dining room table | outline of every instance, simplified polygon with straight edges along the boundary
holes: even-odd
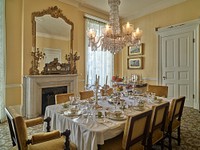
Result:
[[[99,145],[103,145],[104,141],[115,137],[123,132],[128,114],[133,116],[138,115],[152,108],[153,105],[158,105],[165,102],[169,102],[172,100],[165,98],[153,96],[155,97],[153,98],[149,96],[137,95],[124,95],[122,93],[118,100],[115,98],[109,96],[99,97],[97,102],[95,99],[80,100],[72,102],[67,102],[63,104],[51,105],[47,106],[45,112],[45,117],[51,117],[51,130],[58,130],[62,132],[68,129],[71,131],[70,137],[70,141],[76,144],[78,150],[97,150]],[[44,124],[45,129],[46,124]]]

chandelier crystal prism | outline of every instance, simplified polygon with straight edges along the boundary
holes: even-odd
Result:
[[[119,19],[119,10],[120,0],[108,0],[108,3],[110,7],[109,18],[109,23],[103,30],[103,34],[99,37],[96,36],[96,33],[94,29],[90,29],[87,33],[87,35],[89,39],[89,45],[87,46],[91,47],[92,50],[95,51],[101,46],[101,50],[105,51],[109,51],[114,54],[115,54],[122,50],[127,44],[139,46],[141,44],[140,39],[141,41],[142,32],[138,27],[135,31],[132,24],[129,24],[129,22],[126,24],[122,26],[122,33],[121,31]]]

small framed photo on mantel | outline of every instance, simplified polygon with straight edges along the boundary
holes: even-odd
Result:
[[[134,58],[129,58],[127,59],[127,63],[128,69],[143,69],[143,58],[141,57],[138,57]]]
[[[131,46],[132,45],[128,46],[128,56],[142,55],[143,53],[143,43],[142,43],[138,46],[133,45]]]

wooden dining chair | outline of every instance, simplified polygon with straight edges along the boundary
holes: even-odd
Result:
[[[147,149],[147,140],[149,131],[150,123],[152,112],[152,110],[148,110],[136,116],[128,116],[125,126],[124,132],[123,136],[121,135],[118,136],[112,139],[111,139],[104,141],[104,145],[102,145],[100,146],[100,150],[127,150],[131,149],[136,150],[140,150]]]
[[[163,144],[164,136],[164,132],[166,119],[168,114],[169,106],[169,102],[165,102],[165,103],[156,106],[152,106],[152,115],[150,127],[148,141],[148,148],[151,149],[152,149],[152,146],[160,142],[161,144],[161,149],[165,148],[164,147],[164,142]]]
[[[69,98],[70,96],[74,96],[74,93],[63,93],[61,94],[56,94],[55,97],[55,104],[66,103],[64,102],[70,101]]]
[[[69,129],[62,133],[56,130],[49,132],[43,133],[39,133],[32,135],[30,139],[27,134],[27,127],[29,127],[40,124],[43,121],[41,117],[33,119],[26,120],[12,108],[8,107],[9,108],[5,108],[5,110],[7,118],[10,131],[11,138],[13,146],[13,149],[24,150],[56,150],[61,150],[69,148],[72,150],[76,150],[77,149],[75,144],[71,142],[69,142],[69,138],[70,132]]]
[[[157,95],[155,96],[165,97],[165,99],[168,95],[168,86],[154,85],[148,85],[147,90],[149,92],[155,93]]]
[[[91,90],[87,91],[81,91],[79,92],[80,96],[80,98],[81,100],[90,98],[94,96],[94,92]]]
[[[101,94],[102,94],[102,96],[110,96],[111,94],[113,94],[113,88],[108,88],[107,91],[105,91],[105,89],[101,89]],[[106,95],[107,92],[107,95]],[[106,92],[106,93],[105,93]]]
[[[171,144],[172,138],[178,141],[178,145],[180,146],[181,140],[181,135],[180,137],[181,131],[180,132],[181,124],[181,119],[184,106],[185,100],[185,96],[181,97],[177,99],[173,99],[171,103],[171,105],[168,116],[166,123],[165,129],[167,133],[167,137],[169,138],[169,144],[168,146],[170,150],[172,149],[172,145]],[[174,131],[177,130],[177,137],[172,137],[172,132]]]

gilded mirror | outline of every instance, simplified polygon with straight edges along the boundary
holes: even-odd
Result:
[[[64,62],[65,58],[65,55],[69,53],[73,53],[73,34],[74,26],[73,22],[72,22],[62,14],[62,10],[61,10],[56,6],[52,7],[49,7],[48,9],[38,12],[33,12],[32,15],[32,46],[35,52],[38,47],[40,51],[41,51],[46,54],[45,59],[40,62],[39,70],[41,71],[43,66],[51,61],[55,58],[59,58],[57,59],[61,62]]]

